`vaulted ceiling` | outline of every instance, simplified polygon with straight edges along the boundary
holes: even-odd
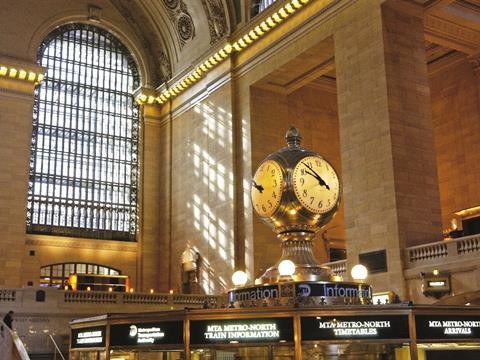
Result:
[[[229,0],[110,0],[129,22],[143,43],[143,47],[153,60],[154,74],[152,78],[153,85],[158,85],[187,68],[209,53],[212,47],[233,32],[235,26],[233,2]],[[434,73],[446,64],[480,54],[480,0],[409,0],[424,7],[425,43],[429,70]],[[321,78],[328,83],[335,79],[334,61],[329,58],[323,66],[309,74],[296,74],[296,78],[300,79],[302,83],[307,79]],[[297,87],[293,85],[287,92]],[[280,76],[275,81],[282,81]],[[290,78],[284,80],[292,82]]]
[[[154,72],[152,79],[153,85],[158,85],[189,66],[208,52],[212,46],[229,35],[231,31],[234,17],[232,2],[228,0],[110,0],[117,9],[128,21],[137,35],[141,39],[143,48],[148,52],[148,56],[154,59]]]

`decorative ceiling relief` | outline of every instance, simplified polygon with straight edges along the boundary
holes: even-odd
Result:
[[[175,27],[176,33],[179,39],[182,48],[188,40],[189,41],[193,39],[195,35],[195,29],[193,21],[191,16],[188,11],[186,4],[181,0],[162,0],[168,12],[169,17]]]
[[[210,34],[210,44],[213,44],[227,35],[228,31],[226,16],[222,2],[222,0],[201,0],[207,17]]]
[[[154,69],[154,74],[152,74],[152,83],[158,83],[163,82],[172,78],[172,67],[168,56],[162,43],[156,37],[152,37],[152,35],[157,33],[150,20],[137,2],[133,2],[129,0],[112,0],[113,4],[117,9],[125,18],[132,27],[139,38],[143,47],[149,54],[154,61],[153,67]]]

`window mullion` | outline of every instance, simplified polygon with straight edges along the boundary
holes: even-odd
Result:
[[[47,78],[36,92],[35,97],[30,166],[27,214],[27,231],[31,233],[41,233],[126,240],[135,240],[136,218],[138,115],[131,94],[132,88],[138,81],[138,74],[133,60],[124,47],[108,32],[90,25],[78,24],[69,24],[54,31],[42,44],[39,54],[39,63],[48,68]]]

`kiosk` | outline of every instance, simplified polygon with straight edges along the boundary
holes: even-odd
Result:
[[[357,267],[359,275],[353,282],[346,282],[327,268],[320,265],[313,254],[313,241],[317,232],[332,219],[340,204],[341,186],[338,176],[331,164],[319,154],[302,148],[300,132],[292,126],[286,133],[287,146],[270,155],[261,162],[252,180],[251,189],[252,205],[258,215],[273,231],[281,242],[282,252],[281,258],[251,285],[246,286],[246,274],[238,271],[234,274],[238,281],[228,295],[228,308],[119,315],[108,315],[71,322],[72,334],[70,354],[72,360],[192,360],[315,359],[424,359],[428,360],[451,359],[453,350],[465,360],[480,359],[480,308],[458,307],[413,306],[409,303],[394,305],[372,305],[372,288],[364,282],[368,271],[362,266]]]

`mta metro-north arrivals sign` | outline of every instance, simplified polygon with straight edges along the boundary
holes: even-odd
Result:
[[[191,344],[215,344],[238,343],[254,343],[277,342],[284,341],[289,342],[293,341],[293,322],[292,318],[260,318],[256,319],[220,320],[212,320],[190,321],[190,340]]]
[[[443,316],[435,315],[417,315],[415,318],[417,339],[438,339],[442,340],[469,339],[480,339],[480,316],[463,316],[447,315]]]
[[[106,326],[99,326],[95,327],[78,329],[72,329],[72,343],[71,348],[90,348],[105,347],[105,342]]]
[[[404,315],[374,315],[370,316],[337,316],[301,317],[301,328],[302,340],[337,340],[370,339],[409,339],[408,316]]]
[[[166,321],[164,322],[134,323],[126,324],[111,325],[110,332],[110,346],[140,346],[166,344],[183,344],[183,321]]]

